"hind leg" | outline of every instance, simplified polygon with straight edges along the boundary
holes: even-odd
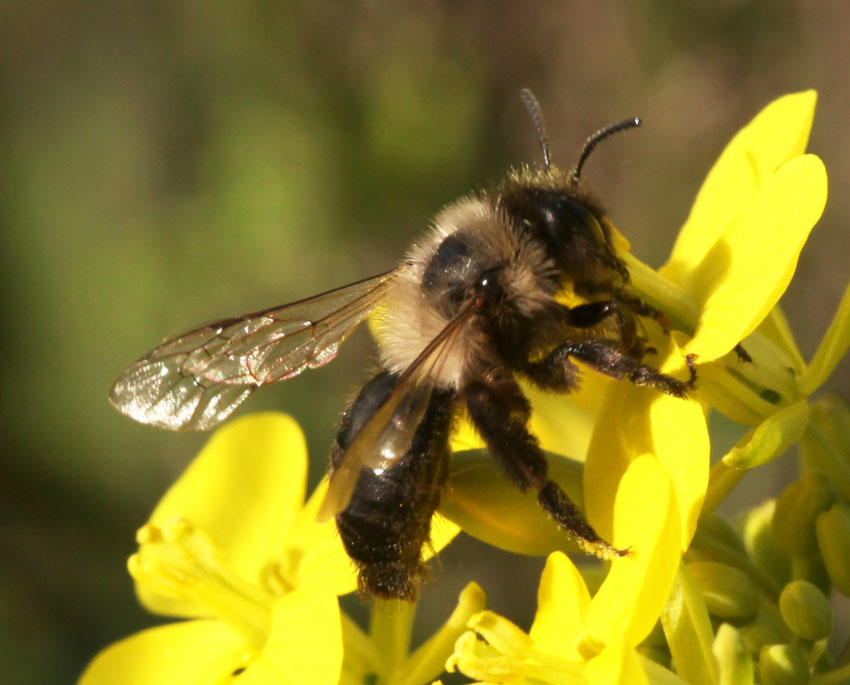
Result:
[[[535,490],[540,507],[586,552],[604,558],[623,556],[628,551],[616,549],[597,534],[579,509],[558,484],[548,477],[548,462],[536,439],[527,429],[528,402],[515,382],[502,378],[498,388],[485,382],[475,382],[468,385],[463,392],[470,418],[487,445],[489,452],[513,484],[522,491]]]
[[[591,339],[582,341],[568,341],[558,346],[545,358],[538,362],[528,362],[521,371],[541,388],[563,392],[570,392],[578,386],[579,371],[572,360],[578,360],[597,371],[618,380],[628,380],[636,385],[652,387],[670,395],[682,398],[686,397],[687,391],[695,387],[696,373],[693,361],[694,357],[689,355],[686,360],[690,373],[689,381],[681,381],[635,359],[621,349],[612,341]]]

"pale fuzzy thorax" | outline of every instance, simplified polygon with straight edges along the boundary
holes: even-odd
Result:
[[[412,247],[388,296],[377,323],[381,359],[385,367],[394,373],[402,373],[450,322],[433,308],[422,288],[423,275],[429,261],[445,238],[458,232],[466,236],[484,269],[501,266],[502,281],[507,287],[507,299],[520,313],[531,314],[551,302],[556,289],[552,286],[554,265],[547,257],[544,248],[533,240],[523,237],[502,212],[497,211],[486,197],[466,197],[445,208],[435,219],[429,232]],[[473,315],[457,333],[448,337],[443,349],[438,348],[422,366],[420,373],[435,381],[442,387],[461,388],[469,369],[478,369],[493,352],[487,338],[479,332]]]

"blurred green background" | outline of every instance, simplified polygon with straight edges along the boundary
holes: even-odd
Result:
[[[826,328],[848,278],[850,55],[850,6],[843,0],[673,3],[651,0],[608,2],[272,2],[210,3],[191,0],[100,2],[6,0],[0,7],[0,211],[4,320],[2,336],[4,451],[0,464],[0,655],[6,683],[70,683],[99,647],[157,621],[137,607],[125,566],[137,527],[204,440],[204,436],[167,433],[136,425],[110,408],[105,397],[115,375],[164,337],[204,321],[286,302],[392,267],[444,202],[498,179],[508,165],[540,160],[535,134],[517,92],[532,87],[542,104],[556,163],[571,165],[587,133],[626,116],[640,114],[646,126],[601,147],[585,170],[585,182],[599,194],[640,258],[660,266],[707,169],[728,139],[764,105],[785,92],[815,87],[821,95],[810,146],[828,165],[832,191],[826,214],[810,240],[784,304],[806,357]],[[274,408],[290,411],[305,427],[318,481],[344,399],[368,377],[372,346],[365,331],[355,335],[336,363],[257,394],[246,411]],[[435,584],[449,588],[426,603],[438,621],[447,615],[459,588],[472,577],[482,578],[493,607],[521,620],[523,602],[532,607],[541,560],[516,559],[467,542],[445,556]],[[844,362],[829,387],[845,391],[850,370]],[[499,583],[511,584],[507,599],[497,600]]]

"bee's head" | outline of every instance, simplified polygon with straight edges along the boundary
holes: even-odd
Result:
[[[627,278],[625,268],[615,254],[603,210],[579,188],[582,168],[591,153],[599,142],[615,133],[641,125],[640,119],[634,117],[600,129],[587,139],[577,162],[569,173],[551,165],[548,142],[539,105],[533,94],[526,89],[520,94],[532,118],[543,154],[544,166],[542,170],[522,169],[512,174],[499,192],[498,206],[520,230],[542,244],[564,276],[576,278],[601,266],[618,272]]]
[[[601,262],[612,265],[615,258],[607,231],[603,228],[602,211],[589,200],[575,192],[570,186],[552,187],[536,185],[533,179],[526,183],[517,183],[504,189],[499,198],[499,206],[519,230],[542,244],[561,271],[570,274],[582,269],[585,264]]]

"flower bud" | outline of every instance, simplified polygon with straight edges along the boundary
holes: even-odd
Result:
[[[688,564],[687,569],[701,593],[710,614],[718,617],[739,619],[751,617],[757,612],[758,592],[750,577],[737,568],[716,562],[701,561]]]
[[[826,438],[850,464],[850,408],[844,400],[834,395],[828,395],[819,399],[811,405],[811,419],[820,429]]]
[[[743,540],[747,553],[757,566],[771,577],[780,585],[784,585],[790,578],[790,564],[788,556],[783,552],[772,527],[772,520],[775,512],[776,500],[772,499],[746,512],[740,524]]]
[[[797,557],[791,560],[791,577],[796,580],[804,580],[814,585],[825,595],[829,595],[832,585],[825,566],[820,555],[806,557]]]
[[[805,656],[801,650],[794,646],[781,644],[765,645],[761,650],[759,656],[759,667],[762,685],[805,685],[809,680],[809,668]]]
[[[773,519],[773,528],[777,538],[791,557],[810,556],[818,552],[814,533],[815,520],[818,514],[828,509],[837,498],[825,474],[819,471],[808,471],[796,482],[788,486],[779,497]]]
[[[574,553],[580,550],[541,508],[535,492],[522,492],[494,470],[492,458],[485,450],[467,450],[453,454],[450,473],[450,486],[445,496],[441,498],[440,513],[463,528],[468,534],[496,547],[512,552],[530,555],[546,555],[557,550]],[[582,501],[582,465],[567,458],[554,458],[549,460],[551,478],[560,484],[570,498],[581,507]]]
[[[702,519],[699,524],[700,532],[721,544],[730,550],[745,555],[747,552],[743,541],[736,530],[723,518],[715,514],[712,514]]]
[[[793,444],[799,441],[809,420],[808,402],[803,399],[772,414],[750,432],[731,450],[723,458],[723,462],[730,467],[741,469],[747,469],[770,462],[782,454]]]
[[[815,641],[828,637],[832,631],[833,623],[832,609],[830,603],[821,591],[813,584],[803,580],[792,582],[785,586],[779,598],[779,608],[785,622],[796,634],[805,639]]]
[[[842,503],[837,503],[817,517],[816,529],[818,546],[830,579],[837,589],[845,595],[850,596],[850,507]]]
[[[753,661],[752,656],[740,632],[729,623],[724,623],[719,626],[713,645],[712,650],[718,664],[721,683],[753,683]]]
[[[741,633],[745,644],[748,650],[752,653],[757,653],[766,645],[777,644],[786,637],[780,629],[775,625],[761,621],[757,621],[742,628]]]

